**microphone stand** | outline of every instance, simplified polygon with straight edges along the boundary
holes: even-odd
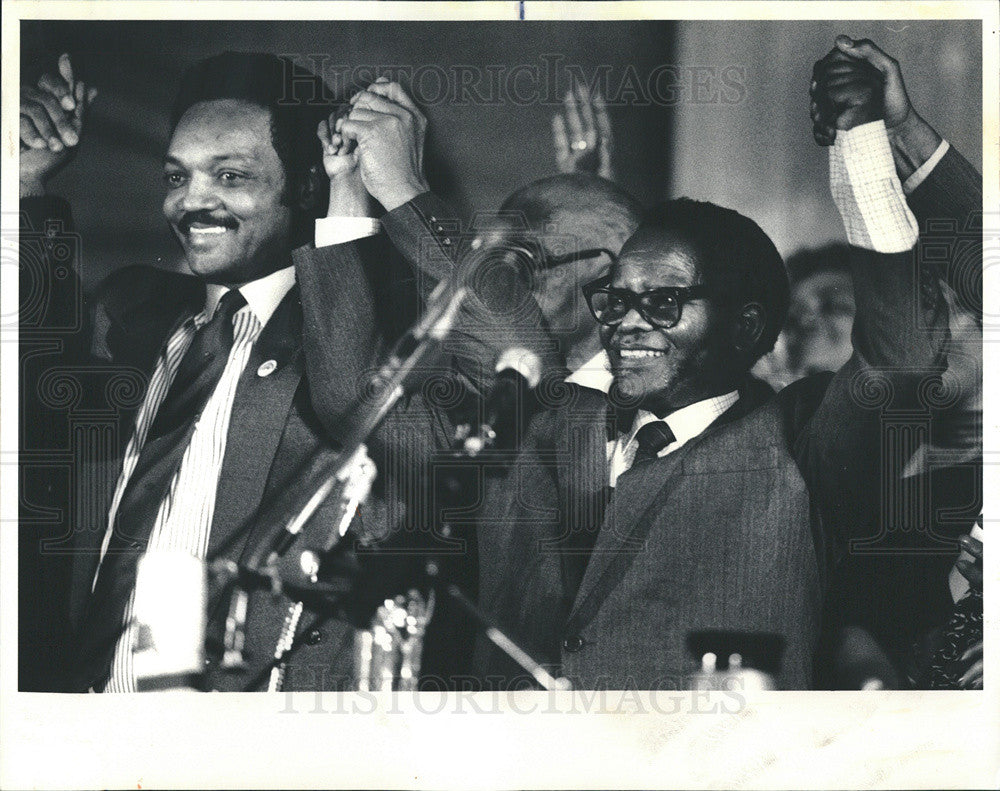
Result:
[[[292,654],[303,644],[295,635],[304,599],[325,603],[332,611],[317,618],[318,623],[333,617],[332,607],[352,588],[349,581],[329,583],[319,581],[320,563],[345,535],[359,505],[367,499],[376,469],[368,457],[365,442],[403,395],[406,382],[421,362],[448,334],[467,291],[462,282],[466,274],[459,272],[453,279],[442,281],[431,295],[423,318],[399,341],[376,376],[377,388],[374,397],[356,405],[347,421],[348,430],[338,454],[317,453],[301,465],[292,478],[303,483],[284,492],[246,521],[235,535],[246,536],[259,529],[267,531],[244,561],[238,564],[218,558],[227,547],[222,547],[208,566],[227,582],[223,589],[233,589],[224,640],[223,668],[240,669],[247,667],[242,654],[249,584],[269,585],[276,594],[284,590],[294,593],[298,600],[291,608],[273,662],[262,672],[271,674],[271,688],[280,688],[283,668]],[[443,591],[475,620],[486,636],[546,690],[570,689],[566,679],[556,679],[528,655],[462,593],[456,584],[447,584]],[[296,563],[285,558],[319,507],[339,487],[341,491],[339,518],[318,546],[305,548]],[[438,565],[432,557],[426,564],[431,580]],[[476,454],[458,448],[456,455],[467,458]]]
[[[366,478],[369,486],[374,477],[374,466],[367,458],[366,440],[403,395],[406,381],[418,366],[448,333],[466,293],[465,287],[451,288],[450,281],[442,281],[431,295],[425,316],[396,345],[387,361],[376,374],[377,390],[373,398],[358,404],[346,422],[348,427],[340,452],[331,460],[327,454],[318,453],[305,463],[294,477],[304,482],[280,496],[268,507],[254,516],[241,532],[248,531],[259,525],[269,525],[265,540],[261,541],[242,565],[245,572],[269,574],[266,569],[288,550],[318,508],[338,485],[354,482],[356,487],[355,508],[367,495]],[[353,515],[352,510],[340,523],[336,532],[331,533],[320,548],[324,553],[330,551],[344,535]]]

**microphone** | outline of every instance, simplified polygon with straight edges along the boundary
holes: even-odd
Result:
[[[473,458],[488,448],[512,449],[516,444],[521,429],[539,406],[533,391],[541,381],[543,366],[541,359],[537,353],[521,347],[511,347],[501,353],[496,364],[497,380],[486,401],[483,421],[475,434],[467,423],[459,428],[458,436],[465,454]]]

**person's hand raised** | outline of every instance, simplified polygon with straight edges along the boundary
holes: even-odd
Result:
[[[817,143],[826,146],[833,144],[838,130],[849,130],[857,126],[884,118],[884,77],[878,69],[865,60],[846,54],[839,46],[835,46],[826,56],[814,64],[810,93],[810,113],[813,123],[813,135]]]
[[[423,151],[427,125],[426,118],[399,84],[383,77],[352,97],[350,112],[340,125],[340,134],[343,139],[356,141],[356,152],[362,181],[371,196],[381,203],[387,211],[391,211],[428,189],[423,170]]]
[[[909,120],[914,111],[905,87],[899,63],[868,39],[853,40],[846,36],[837,36],[835,44],[837,49],[850,57],[866,62],[879,71],[883,78],[883,119],[888,130],[892,131]]]
[[[552,131],[557,167],[560,173],[587,172],[612,180],[614,175],[611,164],[611,155],[613,140],[610,120],[604,100],[599,93],[592,94],[581,84],[575,82],[564,98],[563,110],[552,117]]]
[[[44,194],[47,180],[68,161],[79,144],[83,129],[85,112],[97,94],[96,88],[89,87],[81,80],[75,79],[72,64],[68,55],[63,53],[58,62],[58,74],[46,73],[40,78],[35,86],[23,85],[20,92],[20,197]]]
[[[322,145],[324,169],[329,179],[330,191],[328,209],[328,216],[367,216],[369,209],[369,195],[362,181],[359,166],[358,151],[354,141],[345,139],[342,133],[343,124],[347,116],[346,108],[340,108],[318,124],[317,135]]]

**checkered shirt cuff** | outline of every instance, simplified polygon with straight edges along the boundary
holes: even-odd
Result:
[[[917,221],[908,206],[897,174],[884,123],[879,120],[845,131],[839,130],[829,156],[831,192],[842,217],[849,242],[855,246],[883,253],[905,252],[915,245],[918,235]]]

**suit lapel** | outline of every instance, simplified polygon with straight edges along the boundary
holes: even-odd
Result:
[[[693,440],[678,450],[664,457],[635,466],[619,476],[599,534],[570,615],[570,624],[582,623],[592,617],[600,603],[619,581],[638,554],[644,550],[646,539],[660,505],[660,500],[669,493],[671,480],[679,471],[683,458],[698,440]]]
[[[567,628],[571,631],[579,628],[595,615],[601,603],[620,581],[639,553],[644,551],[646,540],[658,514],[673,488],[673,480],[682,472],[684,459],[710,436],[749,413],[774,391],[766,385],[749,377],[740,390],[740,399],[698,436],[676,451],[658,459],[634,466],[617,478],[615,490],[570,614]]]
[[[559,537],[541,540],[541,551],[560,552],[564,587],[571,599],[578,589],[606,509],[608,492],[607,441],[606,419],[609,410],[604,395],[587,388],[579,388],[572,408],[560,410],[554,438],[556,470],[560,500],[561,528]]]
[[[233,537],[236,530],[259,506],[273,461],[304,371],[301,346],[302,330],[302,314],[298,287],[293,287],[276,310],[254,345],[238,385],[231,415],[224,459],[219,479],[209,546],[209,557],[213,555]]]

